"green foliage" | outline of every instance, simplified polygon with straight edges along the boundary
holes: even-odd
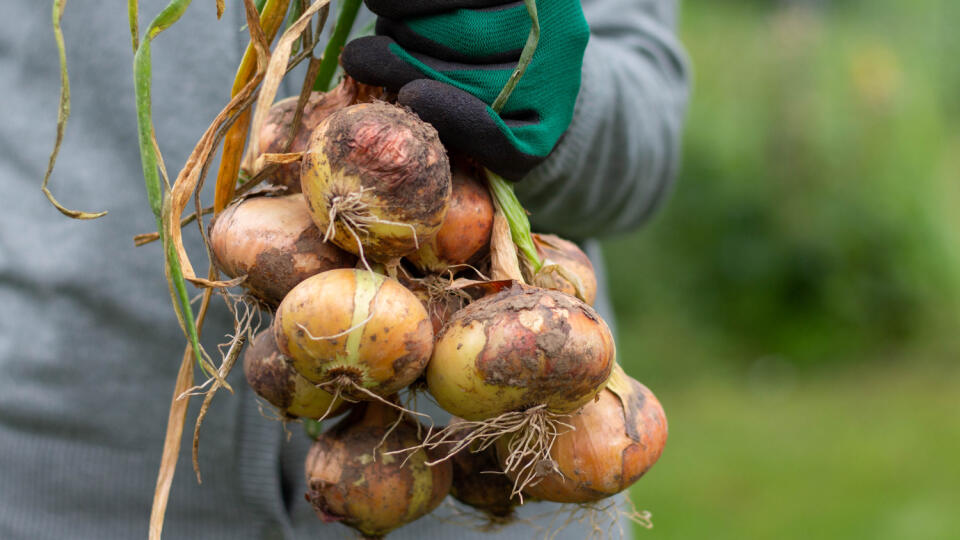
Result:
[[[955,58],[960,46],[960,3],[943,0],[851,0],[828,2],[794,2],[689,0],[683,3],[683,37],[695,64],[696,82],[687,131],[683,171],[670,203],[648,228],[608,243],[607,253],[619,322],[618,356],[630,373],[652,388],[666,408],[671,435],[661,462],[631,490],[638,507],[653,512],[654,530],[636,530],[637,539],[950,539],[959,531],[956,450],[960,445],[958,334],[960,281],[960,65]]]
[[[657,362],[695,362],[688,357],[750,360],[772,355],[803,365],[890,355],[932,338],[955,322],[960,294],[960,221],[957,210],[960,170],[960,110],[954,97],[960,93],[959,70],[943,61],[957,37],[942,23],[949,8],[945,1],[887,2],[839,2],[821,10],[811,3],[685,2],[682,35],[693,59],[696,80],[688,124],[682,174],[670,203],[653,224],[631,236],[608,242],[612,282],[621,328],[622,348],[658,376],[672,369]]]

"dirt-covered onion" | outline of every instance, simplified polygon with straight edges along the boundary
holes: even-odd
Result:
[[[209,232],[214,257],[218,268],[230,277],[248,276],[242,285],[268,305],[275,306],[298,283],[310,276],[329,269],[352,267],[356,262],[356,257],[322,240],[322,236],[312,220],[302,195],[295,194],[281,197],[257,197],[243,200],[228,207],[213,222]]]
[[[292,358],[293,365],[303,376],[335,393],[338,389],[354,399],[370,399],[369,392],[384,397],[396,392],[413,382],[422,372],[430,357],[434,335],[430,320],[420,300],[395,280],[366,270],[340,269],[322,273],[307,279],[292,289],[279,306],[274,323],[274,330],[280,350]]]
[[[413,421],[405,418],[392,428],[397,419],[397,411],[383,404],[371,402],[358,404],[347,417],[317,439],[309,451],[306,462],[307,498],[323,521],[338,521],[356,529],[367,538],[379,538],[400,526],[415,520],[436,508],[449,493],[452,476],[451,464],[446,461],[429,467],[425,464],[438,456],[421,448],[410,454],[389,454],[421,444],[420,431]]]
[[[649,389],[627,375],[617,365],[605,390],[598,395],[598,400],[590,402],[566,421],[575,428],[556,437],[551,455],[560,473],[550,473],[525,489],[525,494],[538,499],[567,503],[587,503],[608,497],[625,490],[651,468],[661,455],[667,439],[668,431],[666,416],[660,403]]]
[[[606,324],[593,309],[575,298],[553,291],[535,288],[509,289],[478,300],[456,313],[438,337],[427,373],[430,392],[446,411],[468,420],[479,420],[493,417],[508,411],[519,411],[541,404],[554,413],[569,413],[575,411],[588,401],[601,389],[608,378],[615,359],[614,341]]]
[[[315,130],[302,161],[301,183],[315,222],[327,238],[348,251],[379,262],[390,262],[416,251],[421,243],[429,241],[439,230],[447,210],[451,191],[451,174],[448,158],[435,130],[410,111],[381,102],[351,106],[331,114]]]
[[[381,96],[382,89],[361,84],[346,75],[342,82],[328,93],[312,92],[308,98],[301,115],[300,124],[292,143],[287,147],[299,97],[295,96],[279,101],[272,106],[260,131],[259,142],[259,153],[303,152],[306,148],[310,137],[317,125],[333,112],[356,103],[368,102]],[[277,185],[283,185],[292,193],[301,192],[299,163],[290,163],[279,166],[268,181]]]
[[[505,523],[511,520],[514,514],[514,509],[519,503],[519,499],[511,496],[513,481],[503,474],[497,455],[496,448],[491,446],[480,452],[473,452],[471,448],[465,448],[452,456],[449,461],[452,465],[453,479],[450,493],[456,500],[479,510],[493,522]],[[462,422],[458,417],[452,417],[450,426]]]
[[[528,287],[516,287],[476,301],[456,313],[438,337],[427,373],[428,389],[442,408],[469,421],[447,428],[435,441],[457,437],[463,441],[490,442],[507,433],[512,434],[505,470],[517,471],[520,478],[514,485],[515,494],[538,476],[541,467],[527,468],[522,460],[532,458],[536,464],[549,459],[549,449],[556,434],[562,431],[564,417],[590,401],[605,385],[615,360],[615,347],[609,328],[594,310],[580,300],[560,292]],[[469,432],[464,438],[455,434]]]
[[[596,298],[597,288],[597,281],[592,263],[583,251],[574,243],[554,235],[533,233],[532,237],[538,253],[544,265],[539,272],[529,278],[530,283],[540,287],[557,290],[578,297],[592,306]]]
[[[406,258],[420,269],[429,272],[443,272],[449,268],[474,262],[485,254],[489,246],[494,214],[493,204],[488,190],[481,180],[480,174],[475,167],[464,163],[454,165],[452,180],[452,194],[446,216],[438,233],[431,239],[421,242],[420,248]]]
[[[267,329],[256,336],[244,355],[243,370],[248,383],[257,394],[278,409],[283,416],[310,418],[328,417],[345,411],[344,403],[329,393],[307,380],[294,369],[289,359],[278,350],[272,330]]]

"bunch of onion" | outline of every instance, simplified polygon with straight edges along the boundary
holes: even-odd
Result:
[[[212,222],[209,235],[214,261],[219,269],[232,278],[247,277],[241,284],[268,306],[275,307],[293,287],[308,277],[327,270],[352,267],[356,262],[356,257],[322,240],[322,236],[312,220],[302,194],[278,197],[255,197],[236,202],[219,214]]]
[[[421,426],[399,414],[395,409],[375,402],[357,404],[347,416],[329,431],[320,435],[311,447],[306,460],[307,498],[321,519],[328,522],[338,521],[357,530],[366,538],[380,538],[393,530],[430,512],[440,504],[449,492],[452,478],[451,465],[447,462],[428,467],[428,462],[437,458],[436,452],[420,448],[404,459],[392,453],[422,444]]]
[[[282,354],[277,347],[273,332],[269,329],[259,333],[244,354],[243,369],[247,382],[257,394],[279,410],[282,417],[322,418],[344,412],[346,408],[344,402],[306,379],[293,368],[290,358]]]
[[[259,131],[259,150],[261,154],[272,153],[292,153],[304,151],[315,128],[328,116],[338,110],[354,104],[370,102],[382,96],[382,88],[364,85],[345,75],[340,85],[328,92],[310,92],[299,118],[297,118],[297,107],[299,98],[295,96],[278,101],[270,109],[266,118]],[[286,187],[290,193],[300,192],[300,163],[288,163],[279,165],[268,182]]]
[[[557,436],[549,457],[557,467],[525,487],[525,494],[537,499],[566,503],[589,503],[614,495],[626,489],[650,469],[660,457],[667,439],[668,429],[666,417],[660,403],[650,390],[629,376],[617,364],[606,387],[598,396],[597,400],[589,402],[565,421],[574,428]],[[501,440],[498,445],[503,465],[509,455],[509,441]],[[515,471],[507,471],[511,478],[517,477]]]
[[[411,112],[386,103],[376,102],[351,106],[334,112],[315,129],[302,160],[301,184],[314,220],[326,239],[363,258],[395,265],[400,257],[411,254],[437,234],[446,213],[451,193],[451,175],[449,161],[435,129]]]
[[[273,327],[279,349],[290,358],[294,368],[307,379],[337,396],[353,400],[382,400],[409,385],[420,376],[430,358],[434,336],[432,324],[420,300],[396,280],[371,271],[356,269],[339,269],[321,273],[304,280],[289,292],[278,307]]]
[[[456,313],[446,325],[437,339],[427,373],[428,388],[440,406],[466,421],[449,426],[427,441],[428,447],[440,447],[455,441],[449,453],[455,453],[472,445],[479,451],[491,446],[501,437],[508,436],[503,470],[515,476],[513,495],[520,494],[525,487],[556,468],[549,454],[557,435],[566,428],[565,418],[595,397],[606,383],[615,360],[615,346],[608,327],[592,308],[576,298],[556,291],[517,286],[476,301]]]

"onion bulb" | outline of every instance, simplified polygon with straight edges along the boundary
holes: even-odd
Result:
[[[579,300],[555,291],[533,288],[510,289],[476,301],[457,312],[439,335],[427,373],[429,390],[443,408],[452,414],[468,420],[487,419],[509,411],[519,411],[541,404],[554,413],[569,413],[575,411],[595,396],[607,380],[614,362],[615,350],[613,339],[608,327],[594,310]]]
[[[326,417],[346,410],[342,401],[307,380],[292,367],[290,360],[279,351],[272,331],[268,329],[257,335],[244,355],[243,370],[248,383],[257,394],[278,409],[283,416],[293,417],[316,418]]]
[[[381,88],[368,86],[357,82],[346,75],[343,80],[337,87],[326,93],[316,92],[310,94],[304,107],[295,136],[289,147],[287,145],[295,117],[299,96],[290,97],[277,102],[271,107],[259,133],[259,153],[274,153],[301,152],[306,149],[309,139],[317,125],[333,112],[356,103],[369,102],[383,94]],[[291,194],[301,192],[299,163],[289,163],[278,166],[272,178],[268,179],[272,184],[285,186]]]
[[[554,235],[533,233],[532,237],[538,253],[544,265],[538,273],[532,276],[529,281],[536,286],[560,291],[579,298],[592,306],[595,302],[597,290],[597,281],[592,263],[583,251],[574,243]]]
[[[301,184],[314,220],[326,238],[349,252],[380,262],[392,262],[415,251],[437,233],[446,213],[451,191],[450,165],[444,148],[434,128],[409,111],[381,102],[351,106],[331,114],[316,128],[302,161]]]
[[[600,500],[625,490],[651,468],[661,455],[667,439],[668,429],[666,417],[660,403],[650,390],[627,375],[617,365],[605,390],[566,421],[575,428],[558,435],[550,455],[559,472],[549,473],[525,488],[525,494],[538,499],[566,503],[585,503]]]
[[[452,180],[452,193],[448,210],[438,233],[431,239],[423,241],[417,251],[406,258],[425,272],[443,273],[449,268],[474,262],[488,251],[493,222],[494,210],[490,194],[484,183],[479,180],[479,173],[475,167],[465,164],[454,165]]]
[[[525,485],[536,480],[542,469],[541,462],[549,462],[549,450],[555,437],[563,428],[563,418],[591,400],[605,385],[615,360],[614,342],[608,327],[594,310],[578,299],[556,291],[526,287],[516,287],[476,301],[457,312],[444,328],[437,340],[427,372],[428,389],[442,408],[468,421],[448,427],[427,442],[439,445],[457,441],[452,452],[478,442],[481,449],[506,434],[512,434],[503,471],[516,473],[513,495],[519,494]]]
[[[291,357],[294,368],[310,381],[325,386],[332,392],[342,391],[353,399],[370,399],[371,393],[381,397],[390,395],[409,385],[421,374],[430,357],[434,336],[430,319],[419,299],[395,280],[366,270],[340,269],[317,274],[295,286],[279,305],[274,323],[274,330],[280,351]]]
[[[379,538],[393,530],[430,512],[440,504],[449,492],[452,478],[451,466],[448,461],[428,467],[427,462],[435,458],[435,454],[421,448],[411,453],[390,454],[417,446],[422,442],[419,436],[420,428],[409,419],[398,420],[396,409],[376,402],[357,404],[349,415],[314,442],[306,458],[307,498],[323,521],[339,521],[357,530],[367,538]]]
[[[248,276],[242,285],[271,307],[275,307],[295,285],[310,276],[326,270],[351,267],[356,263],[355,257],[331,244],[322,242],[322,236],[312,220],[302,195],[296,194],[282,197],[258,197],[246,199],[233,204],[216,217],[210,228],[211,247],[217,267],[230,277]]]

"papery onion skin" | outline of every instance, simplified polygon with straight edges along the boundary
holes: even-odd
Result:
[[[286,296],[278,309],[273,328],[280,350],[292,358],[294,367],[310,381],[323,385],[344,374],[357,384],[380,396],[390,395],[407,386],[419,377],[430,358],[433,340],[432,324],[420,300],[395,280],[366,270],[342,269],[322,273],[307,279],[296,287]],[[352,393],[354,398],[367,399],[363,394]]]
[[[534,288],[514,288],[478,300],[457,312],[444,328],[437,340],[427,374],[429,390],[441,406],[450,413],[468,420],[481,420],[543,404],[552,413],[573,412],[595,396],[607,381],[615,359],[615,346],[608,327],[594,310],[581,301],[560,292]]]
[[[305,379],[292,366],[289,359],[278,350],[272,330],[267,329],[256,336],[244,354],[243,370],[248,383],[257,394],[279,410],[283,415],[292,417],[319,418],[324,415],[333,416],[346,411],[345,402],[336,398],[336,405],[334,396]]]
[[[407,256],[408,260],[425,272],[443,272],[449,268],[468,264],[476,261],[488,252],[493,222],[494,210],[489,191],[479,179],[476,168],[465,164],[458,164],[453,168],[451,200],[443,224],[435,236],[431,239],[423,241],[417,251]]]
[[[446,213],[452,186],[449,160],[434,128],[407,110],[381,102],[351,106],[331,114],[315,130],[302,161],[301,183],[314,219],[321,231],[326,231],[332,218],[334,222],[332,241],[345,250],[359,255],[362,249],[364,257],[378,262],[390,262],[415,251],[421,243],[429,241],[439,230]],[[359,208],[352,217],[342,209],[332,212],[343,199],[356,198]]]
[[[588,503],[612,496],[628,488],[652,467],[662,454],[668,435],[667,419],[660,402],[648,388],[624,374],[623,385],[612,384],[599,394],[597,402],[591,401],[565,421],[576,428],[557,436],[551,454],[563,476],[554,473],[548,474],[524,490],[525,495],[538,499],[564,503]]]
[[[415,447],[421,443],[416,425],[410,420],[404,420],[384,439],[397,413],[381,403],[359,403],[351,413],[329,431],[320,435],[309,451],[306,462],[307,498],[323,521],[339,521],[356,529],[369,538],[377,538],[406,523],[413,521],[435,509],[449,493],[452,479],[451,463],[445,461],[428,467],[425,462],[438,458],[437,454],[421,449],[415,450],[403,465],[406,454],[389,455],[389,452]]]
[[[383,89],[361,84],[346,75],[342,82],[328,93],[311,92],[303,109],[299,128],[289,148],[286,146],[295,116],[299,96],[290,97],[276,102],[269,110],[265,121],[260,130],[259,143],[259,153],[270,153],[301,152],[305,150],[314,129],[328,116],[335,111],[357,103],[369,102],[381,96]],[[291,194],[301,192],[300,175],[300,162],[279,165],[273,175],[266,180],[272,184],[285,186]]]
[[[534,233],[532,237],[541,261],[548,261],[560,265],[579,279],[580,292],[583,296],[578,295],[577,287],[566,277],[556,271],[543,271],[532,278],[532,283],[537,286],[561,291],[570,295],[579,297],[587,303],[592,306],[596,300],[597,288],[597,282],[593,265],[587,256],[575,243],[555,235]]]
[[[326,270],[352,267],[356,262],[356,257],[331,244],[322,242],[322,237],[312,220],[302,194],[278,197],[256,197],[234,203],[215,218],[210,229],[211,246],[217,267],[230,277],[248,276],[242,285],[267,305],[275,307],[294,286],[308,277]]]

